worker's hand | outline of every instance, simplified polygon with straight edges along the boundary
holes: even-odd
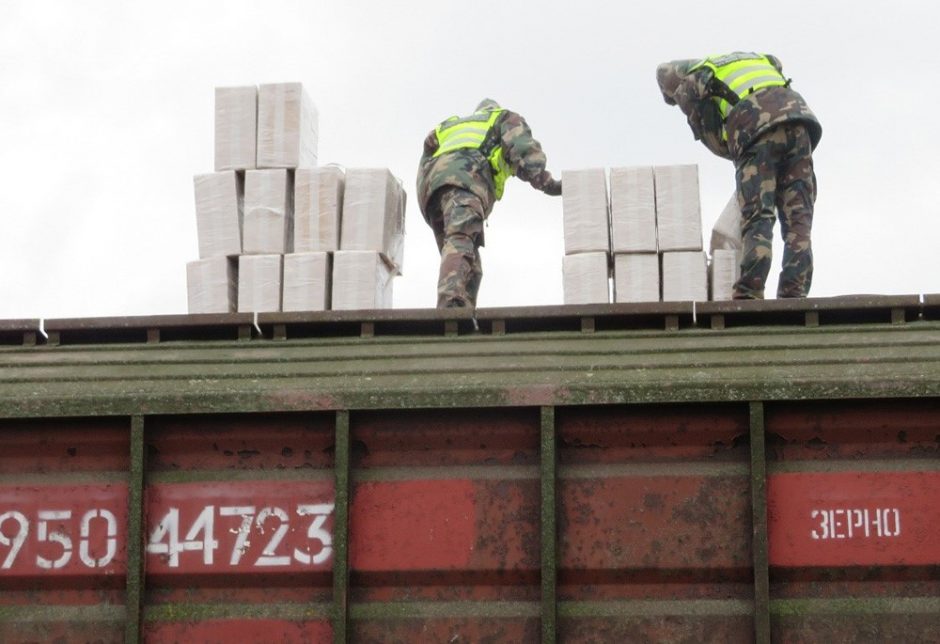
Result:
[[[547,195],[552,196],[558,196],[562,195],[562,180],[552,179],[542,187],[542,191]]]

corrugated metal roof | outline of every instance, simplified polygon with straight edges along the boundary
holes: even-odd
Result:
[[[820,299],[735,302],[627,304],[467,310],[399,310],[289,314],[241,314],[47,320],[30,320],[0,321],[0,417],[431,407],[940,396],[940,296],[925,296],[860,296]]]

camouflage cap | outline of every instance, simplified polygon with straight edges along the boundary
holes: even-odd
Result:
[[[488,98],[484,98],[476,107],[474,111],[477,112],[488,110],[500,109],[500,105],[495,101]]]
[[[681,77],[676,66],[671,63],[663,63],[658,66],[656,72],[657,82],[664,98],[665,102],[670,105],[675,105],[674,96],[679,84]]]

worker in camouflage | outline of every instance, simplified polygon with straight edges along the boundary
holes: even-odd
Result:
[[[722,56],[714,56],[701,60],[675,60],[657,67],[657,82],[667,104],[678,105],[686,117],[695,137],[714,153],[735,162],[737,197],[742,215],[743,254],[740,277],[734,287],[734,299],[763,299],[765,284],[770,270],[775,207],[779,216],[784,244],[784,257],[777,290],[777,298],[806,297],[810,289],[813,271],[811,232],[816,185],[812,154],[821,137],[821,126],[801,95],[790,88],[790,80],[783,76],[781,63],[776,57],[747,52],[737,52]]]
[[[548,195],[559,196],[563,186],[546,169],[546,157],[526,122],[519,114],[502,108],[494,101],[484,98],[469,117],[450,117],[432,130],[425,140],[417,178],[418,204],[425,219],[432,228],[441,255],[437,307],[475,307],[482,276],[479,248],[484,244],[483,223],[502,194],[505,182],[510,176],[516,176]]]

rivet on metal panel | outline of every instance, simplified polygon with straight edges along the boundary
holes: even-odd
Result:
[[[719,314],[715,314],[710,316],[710,323],[711,329],[716,330],[721,330],[725,329],[725,320],[724,315]]]
[[[147,328],[147,338],[146,343],[150,344],[160,343],[160,328]]]
[[[805,327],[819,327],[819,315],[818,311],[807,311],[805,314]]]
[[[144,546],[143,531],[144,512],[143,507],[143,493],[145,460],[144,417],[136,415],[131,418],[130,453],[130,464],[128,498],[127,566],[126,587],[126,611],[125,642],[136,643],[140,641],[140,633],[144,578],[143,573]]]
[[[24,332],[23,339],[23,346],[36,346],[37,342],[37,333],[34,331],[28,331]]]
[[[591,316],[581,317],[581,331],[584,333],[594,333],[595,329],[595,318]]]
[[[554,407],[546,406],[541,408],[540,476],[541,481],[541,641],[545,644],[554,643],[556,638],[557,585],[557,557],[556,553],[557,535],[556,475],[557,465],[555,411]]]
[[[446,320],[444,326],[444,336],[458,336],[458,322],[455,320]]]
[[[286,324],[275,324],[273,330],[273,340],[287,340]]]
[[[252,329],[251,325],[238,325],[238,341],[247,341],[251,339],[252,335]]]
[[[360,337],[365,338],[371,338],[375,336],[375,327],[374,322],[361,322],[361,328]]]
[[[679,330],[679,315],[665,315],[665,330],[670,331],[675,331]]]
[[[754,617],[755,639],[757,644],[770,644],[770,605],[766,482],[766,461],[764,407],[763,402],[750,402],[750,440],[753,547],[754,583]]]
[[[891,309],[891,320],[892,324],[902,324],[906,323],[906,318],[905,309],[897,307]]]
[[[492,323],[492,335],[506,335],[506,325],[505,320],[494,320]]]

